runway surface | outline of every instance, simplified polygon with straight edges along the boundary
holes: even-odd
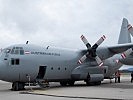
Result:
[[[83,81],[79,82],[76,82],[75,86],[72,86],[62,87],[57,83],[51,83],[49,88],[43,88],[43,89],[38,86],[34,87],[32,87],[32,92],[31,89],[28,87],[27,86],[25,91],[12,91],[10,90],[11,86],[11,83],[0,81],[0,100],[29,100],[63,100],[83,100],[87,99],[92,100],[133,100],[133,83],[130,83],[130,76],[124,76],[122,77],[121,78],[121,83],[114,83],[114,81],[113,79],[111,84],[109,80],[104,80],[101,85],[95,86],[86,86],[86,85]]]

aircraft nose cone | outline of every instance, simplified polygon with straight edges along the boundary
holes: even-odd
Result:
[[[0,61],[0,80],[2,77],[2,75],[6,72],[2,71],[6,68],[4,68],[5,66],[4,67],[4,62]]]

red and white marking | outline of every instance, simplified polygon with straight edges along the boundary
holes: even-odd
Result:
[[[106,39],[106,38],[104,34],[101,38],[104,40]]]
[[[78,64],[82,64],[82,61],[80,60],[78,60]]]
[[[103,62],[102,62],[99,64],[100,68],[103,64]]]
[[[25,51],[25,54],[30,54],[30,51]]]
[[[131,48],[127,50],[123,53],[121,55],[123,59],[125,58],[133,52],[133,49]]]
[[[119,63],[119,60],[117,58],[116,63]]]
[[[106,38],[105,35],[104,35],[95,43],[99,46]]]
[[[85,46],[88,42],[86,38],[84,37],[86,36],[81,35],[81,40],[84,42]]]
[[[125,53],[122,53],[121,55],[124,60],[126,57]]]
[[[129,24],[127,27],[129,31],[132,27],[130,24]]]

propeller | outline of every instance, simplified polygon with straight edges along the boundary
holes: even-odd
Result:
[[[132,31],[133,28],[129,23],[127,27],[129,31]]]
[[[133,48],[131,48],[127,50],[121,54],[121,58],[116,60],[117,64],[118,62],[119,64],[120,60],[124,59],[128,56],[133,52]]]
[[[79,64],[82,64],[86,59],[86,58],[90,57],[88,58],[94,58],[99,66],[102,66],[103,64],[103,62],[102,61],[96,53],[96,50],[98,47],[106,38],[104,35],[91,47],[91,46],[88,41],[85,37],[86,36],[81,35],[81,39],[86,46],[87,48],[87,53],[81,57],[78,61]]]
[[[129,23],[127,27],[128,29],[128,30],[131,34],[133,37],[133,28]]]
[[[127,50],[121,54],[121,57],[124,59],[128,56],[133,52],[133,49],[131,48]]]

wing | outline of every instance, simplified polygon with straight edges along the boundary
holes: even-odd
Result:
[[[122,53],[123,52],[130,48],[133,48],[133,43],[127,43],[125,44],[121,44],[114,46],[108,47],[109,51],[114,54]]]
[[[96,51],[96,52],[101,59],[103,60],[113,56],[113,55],[117,54],[122,53],[129,49],[129,48],[133,48],[133,43],[128,43],[124,44],[119,44],[115,46],[105,47],[99,47],[101,48]],[[82,56],[86,54],[87,50],[81,50],[79,54],[81,55],[79,56]],[[87,61],[93,61],[95,60],[90,57],[89,56]],[[133,53],[129,54],[132,55],[133,55]]]

